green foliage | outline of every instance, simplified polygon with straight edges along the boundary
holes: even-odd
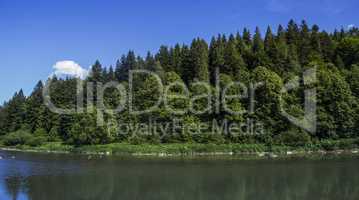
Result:
[[[301,130],[295,129],[289,129],[289,130],[282,133],[275,138],[275,141],[280,144],[285,145],[297,147],[305,146],[306,145],[311,144],[311,136],[307,133]]]
[[[47,143],[47,138],[43,136],[33,136],[29,138],[25,143],[27,145],[34,147],[39,146],[45,143],[46,141]]]
[[[23,130],[19,130],[15,132],[12,132],[6,135],[3,139],[3,143],[8,146],[24,145],[25,144],[32,138],[32,135],[28,132]]]
[[[41,128],[37,128],[39,129],[36,129],[34,133],[32,134],[36,136],[41,136],[46,137],[48,135],[45,129]]]
[[[318,137],[325,138],[348,137],[353,136],[354,132],[356,117],[357,113],[355,107],[358,102],[353,96],[349,85],[339,71],[334,66],[330,65],[325,66],[321,65],[318,66],[317,79],[318,77],[317,85],[318,103],[318,118],[319,124],[317,133]]]
[[[224,49],[223,57],[224,59],[223,67],[221,68],[220,68],[222,73],[230,74],[233,77],[238,77],[243,74],[247,72],[247,68],[245,63],[240,52],[237,48],[237,43],[239,43],[235,40],[234,36],[231,35]],[[221,67],[220,65],[216,67]]]
[[[18,130],[25,124],[26,108],[25,104],[26,100],[26,98],[24,95],[22,90],[18,91],[9,102],[5,103],[3,110],[5,116],[2,127],[1,128],[6,132],[13,132]]]
[[[43,131],[45,130],[38,129],[34,134],[30,134],[28,131],[20,129],[18,131],[7,134],[3,139],[3,141],[4,145],[9,146],[24,145],[28,145],[33,147],[42,145],[43,144],[46,142],[47,142],[46,132]]]
[[[205,144],[223,144],[225,143],[225,139],[223,135],[219,134],[205,133],[201,133],[203,134],[195,135],[193,136],[193,140],[198,143]]]
[[[226,46],[224,41],[223,40],[222,35],[220,35],[216,38],[212,38],[209,48],[209,65],[210,79],[212,83],[214,82],[216,73],[216,68],[221,69],[224,67],[225,63],[225,47],[228,52],[228,44],[226,48],[225,45]]]
[[[32,93],[28,98],[26,102],[26,122],[32,127],[30,127],[32,132],[39,128],[45,128],[46,126],[46,117],[45,112],[46,108],[44,104],[42,93],[43,89],[43,84],[40,80],[34,89]]]
[[[134,136],[129,138],[128,142],[131,144],[136,145],[138,145],[146,143],[146,142],[145,138],[144,138],[140,136],[134,135]]]
[[[61,139],[59,135],[58,128],[59,127],[54,126],[54,128],[53,126],[48,134],[48,141],[52,142],[56,142],[61,141]]]
[[[188,75],[192,78],[188,80],[192,81],[195,79],[202,81],[208,81],[209,79],[208,58],[208,46],[206,42],[202,39],[194,39],[191,45],[190,54],[190,60],[192,65],[187,67],[189,67],[192,69],[186,69],[192,71],[192,73],[188,73]]]
[[[95,110],[91,110],[93,111],[89,113],[77,114],[75,118],[76,123],[73,123],[70,130],[69,131],[69,139],[66,141],[70,144],[73,144],[77,146],[89,144],[103,144],[108,143],[114,140],[114,138],[108,132],[107,126],[103,125],[104,126],[97,125],[97,114],[96,116],[97,111]]]
[[[256,104],[254,110],[255,117],[262,120],[265,124],[267,131],[271,134],[276,134],[281,131],[287,129],[284,127],[283,118],[280,113],[279,102],[281,94],[281,90],[283,86],[283,82],[280,76],[274,72],[264,67],[257,67],[253,73],[253,79],[255,83],[260,84],[256,90],[255,96],[256,100]]]
[[[353,94],[356,98],[359,98],[359,65],[352,65],[350,69],[351,70],[345,70],[345,76],[346,80],[350,87]]]
[[[359,38],[358,29],[335,31],[331,33],[323,31],[316,25],[309,27],[305,20],[299,25],[291,19],[286,28],[280,25],[275,34],[269,26],[263,39],[258,27],[253,34],[245,28],[242,34],[220,35],[211,39],[209,46],[205,40],[198,38],[194,39],[190,45],[161,46],[158,52],[153,55],[149,53],[143,58],[130,51],[119,59],[114,67],[106,68],[97,60],[91,68],[90,75],[84,80],[67,77],[52,77],[45,83],[39,81],[30,95],[26,97],[21,90],[0,107],[0,133],[6,145],[28,145],[41,147],[44,141],[63,142],[76,146],[105,144],[113,142],[128,142],[132,144],[189,143],[219,144],[226,143],[241,143],[233,150],[244,151],[247,147],[249,151],[264,150],[263,146],[245,146],[244,143],[263,143],[273,150],[276,144],[319,148],[321,144],[314,141],[326,139],[322,142],[323,148],[332,149],[350,146],[352,142],[338,144],[332,141],[359,137]],[[94,85],[93,105],[84,104],[91,110],[85,113],[66,115],[60,115],[52,112],[45,106],[42,91],[48,85],[51,95],[50,99],[58,108],[75,108],[77,101],[77,81],[100,83],[115,81],[121,82],[128,91],[129,70],[146,69],[158,74],[165,88],[175,83],[167,92],[170,97],[166,103],[171,109],[185,111],[181,113],[171,113],[163,102],[152,112],[139,115],[131,114],[127,106],[122,113],[107,113],[96,106],[98,102],[96,85]],[[163,136],[144,132],[142,136],[117,135],[122,132],[117,126],[117,122],[130,123],[146,123],[150,121],[168,122],[175,118],[180,119],[183,125],[191,127],[216,119],[220,121],[228,120],[229,122],[242,123],[247,119],[254,120],[263,123],[267,135],[255,136],[241,135],[237,137],[218,134],[209,134],[205,131],[201,134],[193,134],[190,129]],[[310,135],[302,130],[294,129],[280,113],[279,100],[282,96],[285,102],[284,107],[291,115],[300,118],[304,113],[304,91],[308,86],[301,85],[295,90],[282,95],[281,90],[286,82],[297,76],[301,76],[303,71],[310,68],[317,69],[317,81],[313,86],[317,91],[317,132]],[[152,107],[160,98],[162,89],[156,78],[149,76],[134,76],[133,102],[134,110],[142,110]],[[223,109],[224,103],[220,102],[220,109],[213,113],[215,98],[222,98],[224,94],[218,94],[217,82],[221,90],[230,84],[234,85],[227,90],[227,95],[238,95],[244,93],[243,88],[234,84],[238,80],[249,88],[249,83],[256,83],[253,113],[240,113],[250,108],[249,99],[227,99],[226,107],[239,113],[232,114]],[[122,96],[116,88],[108,88],[104,94],[104,105],[109,108],[116,108],[124,99],[128,103],[129,99]],[[193,84],[196,80],[212,84],[208,87]],[[192,113],[188,111],[191,106],[200,113]],[[188,153],[187,145],[180,150]],[[199,145],[195,151],[206,147]],[[99,118],[103,119],[102,124],[98,125]],[[199,97],[194,102],[189,101],[195,97]],[[183,85],[187,87],[189,91],[184,90]],[[209,148],[217,149],[218,145]],[[209,105],[212,110],[206,110]],[[176,95],[181,98],[172,98]],[[217,67],[219,74],[217,78]]]
[[[350,67],[353,64],[358,64],[359,62],[359,38],[347,37],[340,41],[336,50],[337,51],[337,55],[341,57],[346,67]]]
[[[1,136],[7,133],[5,130],[5,126],[6,114],[4,109],[1,105],[0,108],[0,134]]]

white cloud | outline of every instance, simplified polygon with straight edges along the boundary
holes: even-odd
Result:
[[[84,79],[88,74],[88,70],[85,69],[75,62],[70,60],[65,60],[63,61],[58,61],[53,67],[55,70],[54,74],[58,76],[61,75],[68,75],[73,76]]]
[[[355,27],[355,25],[354,24],[350,24],[346,27],[349,29],[351,29]]]

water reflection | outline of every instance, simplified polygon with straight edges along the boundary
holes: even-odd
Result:
[[[259,199],[279,200],[296,199],[359,199],[359,172],[357,168],[359,160],[355,159],[315,161],[231,161],[219,160],[215,161],[207,160],[154,160],[106,159],[88,160],[82,157],[57,156],[49,155],[44,156],[24,154],[14,160],[0,160],[0,176],[4,182],[0,186],[0,197],[5,196],[9,199],[20,199],[19,195],[29,199],[43,200],[83,199],[151,199],[155,200],[162,199],[166,200],[171,199]],[[1,194],[3,190],[7,194]]]
[[[20,192],[22,182],[20,178],[18,177],[8,177],[10,178],[5,178],[5,187],[8,194],[8,196],[12,197],[13,200],[19,199],[18,198],[18,196]]]

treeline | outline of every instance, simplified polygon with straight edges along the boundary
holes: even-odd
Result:
[[[168,111],[162,103],[154,112],[138,115],[131,114],[127,107],[120,113],[102,113],[105,123],[99,127],[97,119],[100,109],[96,109],[97,93],[93,95],[93,106],[84,101],[86,107],[93,107],[92,112],[88,112],[69,115],[52,113],[45,105],[42,93],[45,83],[39,82],[30,96],[26,97],[22,90],[16,93],[13,98],[0,107],[0,134],[6,145],[26,144],[37,145],[47,141],[60,141],[74,145],[93,144],[104,144],[113,142],[148,143],[178,143],[187,142],[210,143],[255,143],[296,145],[302,145],[326,139],[355,138],[359,136],[359,32],[356,27],[349,30],[342,29],[331,32],[322,31],[317,25],[309,26],[304,20],[299,24],[291,20],[286,27],[279,25],[275,33],[269,26],[263,38],[258,27],[253,34],[247,29],[240,33],[213,37],[209,44],[204,40],[199,38],[194,39],[190,45],[178,44],[170,47],[162,45],[155,55],[149,53],[143,58],[130,51],[119,59],[114,67],[103,67],[98,60],[92,67],[90,75],[83,82],[104,83],[117,80],[128,88],[129,71],[135,69],[146,69],[157,73],[166,85],[176,82],[182,82],[190,88],[190,96],[206,93],[203,88],[190,84],[196,81],[210,82],[214,89],[216,78],[216,69],[219,68],[221,86],[237,81],[247,85],[260,82],[266,83],[256,89],[254,113],[245,112],[240,115],[232,115],[221,109],[217,112],[205,112],[198,115],[190,112],[176,114]],[[228,134],[193,134],[189,131],[180,131],[176,134],[160,135],[145,133],[139,135],[119,134],[122,130],[115,124],[119,122],[134,123],[148,123],[150,119],[159,122],[168,122],[177,117],[184,126],[213,120],[245,123],[248,119],[262,123],[266,134],[259,135],[243,134],[234,135]],[[310,86],[316,89],[317,119],[317,129],[313,134],[291,124],[280,112],[280,96],[284,99],[285,110],[293,116],[303,116],[304,99],[303,92],[308,86],[301,85],[298,89],[281,95],[281,90],[285,83],[297,76],[301,76],[303,71],[308,69],[315,69],[317,81]],[[74,108],[76,104],[76,88],[77,78],[68,78],[52,77],[50,81],[51,100],[60,108]],[[159,85],[153,77],[134,77],[133,103],[136,109],[143,109],[151,106],[157,101]],[[105,107],[116,108],[123,100],[118,90],[109,87],[104,94]],[[232,99],[227,106],[236,111],[248,110],[250,102],[246,99]],[[168,102],[172,108],[179,109],[188,107],[188,99],[173,99]],[[194,106],[196,110],[203,110],[208,102],[204,99],[199,99]],[[180,88],[172,88],[170,92],[174,94],[185,94]],[[234,88],[230,93],[236,94],[240,88]]]

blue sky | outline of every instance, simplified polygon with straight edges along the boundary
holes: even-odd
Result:
[[[275,27],[279,24],[286,24],[292,18],[298,21],[305,19],[310,24],[317,23],[321,28],[329,30],[354,24],[359,26],[359,1],[355,0],[299,0],[217,0],[183,0],[179,1],[161,0],[154,1],[142,0],[123,1],[119,0],[33,0],[29,1],[19,0],[0,0],[0,102],[7,100],[19,89],[23,88],[26,95],[30,93],[38,80],[45,79],[54,71],[54,66],[58,61],[69,60],[86,70],[97,58],[106,66],[115,63],[116,59],[131,49],[142,55],[149,51],[155,52],[161,44],[172,45],[177,42],[182,43],[188,43],[195,37],[202,37],[208,40],[211,36],[221,33],[233,33],[246,27],[252,30],[257,25],[264,31],[267,25]]]

